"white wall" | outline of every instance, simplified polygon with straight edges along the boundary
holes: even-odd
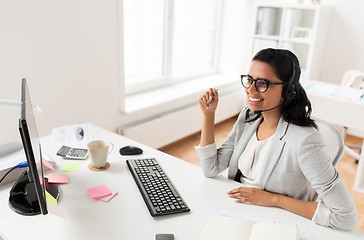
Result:
[[[326,53],[323,60],[323,66],[321,78],[322,81],[333,82],[339,84],[343,75],[346,70],[353,69],[364,71],[364,16],[363,12],[364,8],[364,1],[358,0],[321,0],[322,4],[328,4],[333,5],[331,17],[331,23],[328,32],[328,38],[326,50]]]
[[[253,10],[254,4],[254,0],[223,0],[223,8],[224,10],[222,16],[223,20],[221,28],[221,43],[220,47],[219,70],[220,73],[230,75],[236,75],[238,79],[240,75],[248,71],[252,57],[251,44],[251,40],[254,30],[254,22],[253,18],[254,14]]]
[[[52,128],[63,125],[84,122],[90,122],[107,129],[114,130],[122,118],[119,106],[120,96],[120,82],[118,50],[118,25],[117,14],[118,0],[103,1],[95,0],[0,0],[0,99],[20,100],[20,85],[22,77],[26,77],[33,103],[38,105],[43,109],[43,114],[36,114],[36,118],[40,135],[49,134]],[[20,114],[20,110],[0,108],[1,118],[0,130],[1,134],[0,143],[17,140],[19,135],[17,128],[17,121]]]
[[[118,19],[118,0],[12,0],[0,0],[0,99],[20,100],[20,83],[22,77],[27,77],[33,103],[38,104],[44,112],[36,115],[40,136],[49,134],[54,127],[83,122],[89,122],[112,131],[121,126],[127,120],[120,110],[120,100],[122,96],[120,71]],[[364,18],[361,12],[364,7],[364,1],[354,0],[323,0],[322,4],[335,4],[328,36],[328,42],[322,72],[322,80],[338,82],[346,69],[353,68],[364,70],[364,33],[362,25]],[[247,70],[251,58],[249,38],[253,23],[252,4],[253,0],[225,0],[224,24],[231,27],[222,31],[223,37],[221,48],[220,71],[226,73],[239,74]],[[0,144],[11,141],[20,141],[17,124],[20,110],[0,108]]]
[[[120,100],[123,96],[121,89],[121,63],[119,54],[119,30],[120,24],[118,17],[119,0],[59,0],[0,0],[0,99],[20,100],[20,83],[22,77],[27,77],[33,104],[39,105],[44,113],[35,115],[40,136],[49,134],[53,128],[64,125],[88,122],[112,131],[123,125],[143,117],[140,113],[127,116],[120,111]],[[6,109],[0,107],[1,120],[0,129],[0,144],[12,141],[20,141],[17,123],[21,112],[16,109]],[[241,52],[244,47],[235,36],[241,35],[241,28],[240,21],[230,22],[235,30],[229,32],[233,35],[223,34],[233,40],[233,44],[228,42],[230,50],[224,59],[235,64],[224,68],[226,73],[240,71],[235,69],[240,68]],[[235,17],[242,19],[246,16],[241,13],[245,8],[241,1],[235,0],[228,0],[229,13],[237,5],[242,11],[234,10]],[[176,126],[185,122],[181,121]],[[228,49],[222,45],[222,49]]]

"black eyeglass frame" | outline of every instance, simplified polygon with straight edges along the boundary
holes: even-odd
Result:
[[[267,91],[270,85],[284,85],[288,84],[284,82],[278,83],[273,82],[267,79],[261,78],[254,79],[254,78],[249,75],[241,75],[241,83],[243,86],[243,87],[248,89],[249,88],[254,84],[252,83],[251,82],[250,86],[246,87],[243,82],[243,78],[246,77],[249,79],[251,79],[254,83],[256,89],[259,93],[263,93]],[[260,80],[261,80],[265,82],[266,84],[267,85],[265,90],[263,91],[259,91],[257,87],[257,81]]]

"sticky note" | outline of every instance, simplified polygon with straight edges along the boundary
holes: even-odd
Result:
[[[52,164],[48,162],[45,158],[42,158],[42,164],[48,168],[52,170],[54,170],[54,168]]]
[[[57,206],[57,200],[50,194],[46,191],[45,190],[46,197],[46,201],[51,204],[55,206]]]
[[[51,175],[47,175],[48,181],[50,183],[55,183],[64,184],[68,183],[68,175],[66,174],[53,174]]]
[[[93,199],[97,199],[102,198],[113,194],[112,193],[106,186],[107,185],[102,185],[97,187],[91,188],[86,190]]]
[[[101,200],[105,202],[106,202],[110,201],[113,197],[117,195],[119,193],[116,191],[112,191],[112,194],[108,196],[98,199]]]
[[[78,171],[80,171],[81,163],[66,163],[64,166],[64,167],[62,171],[63,172]]]
[[[55,215],[65,218],[64,209],[58,206],[55,206],[51,204],[48,204],[47,207],[48,212]]]

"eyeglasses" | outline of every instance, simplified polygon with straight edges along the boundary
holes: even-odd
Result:
[[[249,88],[250,88],[253,83],[254,82],[256,90],[261,93],[263,93],[267,91],[269,87],[269,85],[284,85],[288,83],[286,83],[280,82],[282,83],[275,83],[270,81],[266,79],[259,78],[257,79],[253,79],[251,76],[247,75],[241,75],[241,82],[244,87],[248,89]]]

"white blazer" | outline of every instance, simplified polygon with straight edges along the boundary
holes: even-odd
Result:
[[[263,176],[260,180],[260,184],[264,190],[288,196],[306,201],[311,201],[313,197],[311,189],[314,188],[321,200],[314,216],[313,221],[319,224],[347,230],[356,228],[358,218],[356,208],[349,192],[340,176],[332,164],[327,153],[320,133],[314,127],[302,127],[287,122],[281,117],[267,154],[270,158],[267,162]],[[201,163],[204,175],[208,177],[213,177],[228,168],[228,178],[234,179],[238,171],[238,163],[240,156],[243,152],[252,136],[256,132],[260,119],[247,123],[245,122],[246,108],[240,114],[231,132],[226,140],[218,150],[214,144],[201,148],[196,148],[201,160]]]

